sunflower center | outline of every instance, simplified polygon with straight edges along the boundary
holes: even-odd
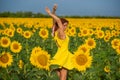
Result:
[[[9,61],[9,58],[7,54],[5,54],[1,56],[0,59],[1,62],[6,63]]]
[[[118,46],[118,50],[120,50],[120,46]]]
[[[6,40],[5,38],[3,41],[3,44],[7,44],[8,42],[7,38]]]
[[[107,65],[104,70],[107,72],[110,72],[110,69]]]
[[[92,46],[93,45],[93,41],[91,40],[89,40],[88,43],[89,46]]]
[[[94,33],[91,31],[90,31],[89,30],[90,34]]]
[[[29,33],[25,33],[26,36],[29,36]]]
[[[22,30],[18,29],[19,32]]]
[[[37,59],[40,65],[45,66],[47,65],[47,61],[48,59],[45,55],[41,54],[42,55],[39,55]]]
[[[76,60],[77,64],[81,66],[86,64],[87,60],[88,61],[86,56],[83,54],[79,54],[81,55],[77,56]]]
[[[105,40],[109,40],[109,36],[107,36],[106,35]]]
[[[12,35],[12,32],[9,32],[9,35]]]
[[[86,34],[87,34],[87,30],[84,30],[83,33]]]
[[[43,35],[46,35],[46,32],[44,30],[40,33]]]
[[[84,47],[80,48],[84,51],[82,52],[86,52],[88,50]]]
[[[113,43],[115,44],[113,45],[118,46],[119,41],[118,43],[117,41]]]
[[[20,48],[19,47],[18,44],[13,44],[13,48],[16,49]]]
[[[72,28],[71,32],[73,33],[74,31]]]
[[[100,33],[99,32],[99,36],[102,36],[104,34]]]
[[[22,30],[18,29],[19,32],[22,32],[20,31]]]

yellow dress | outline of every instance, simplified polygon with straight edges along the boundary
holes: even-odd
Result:
[[[73,69],[72,60],[73,54],[69,52],[68,47],[69,42],[69,38],[66,34],[66,38],[63,40],[59,39],[57,35],[57,31],[55,34],[54,40],[55,40],[58,47],[58,49],[54,57],[53,56],[52,64],[55,64],[61,66],[59,67],[63,67],[69,70]]]

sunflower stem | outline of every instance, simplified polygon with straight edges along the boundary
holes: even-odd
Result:
[[[6,72],[9,73],[8,69],[6,67]]]
[[[53,49],[53,42],[51,38],[51,49]]]
[[[7,76],[5,76],[9,78],[5,78],[5,80],[10,79],[9,72],[7,68],[6,67]]]
[[[27,60],[29,57],[28,55],[29,53],[28,47],[29,48],[28,42],[28,38],[26,41],[26,54],[27,52],[26,56]]]
[[[75,47],[77,47],[77,39],[76,34],[74,39],[75,41]]]

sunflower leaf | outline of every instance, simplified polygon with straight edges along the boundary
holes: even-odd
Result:
[[[58,65],[51,65],[50,68],[52,70],[58,69],[60,66]]]

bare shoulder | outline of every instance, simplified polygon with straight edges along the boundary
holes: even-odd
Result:
[[[57,36],[60,37],[58,38],[63,40],[66,39],[66,36],[64,32],[62,33],[60,32],[59,31]]]

